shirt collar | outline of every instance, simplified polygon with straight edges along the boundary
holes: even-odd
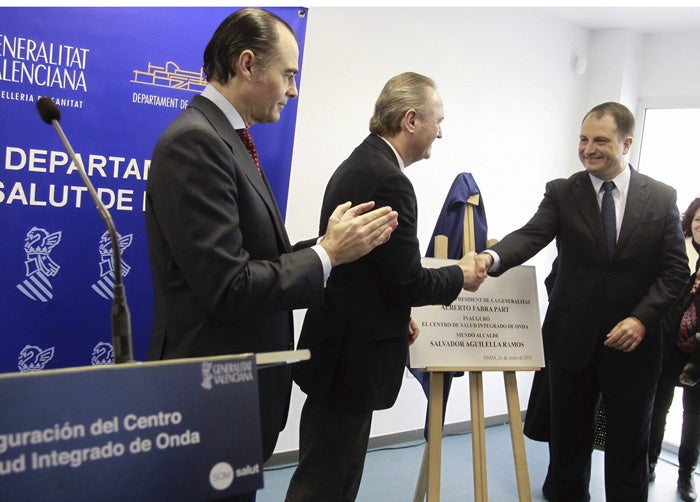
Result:
[[[631,166],[628,165],[620,174],[611,180],[609,180],[615,182],[615,186],[621,194],[626,194],[628,189],[631,175]],[[593,185],[596,195],[600,192],[604,180],[596,177],[589,173],[589,176]]]
[[[207,85],[201,95],[214,103],[224,114],[234,129],[247,129],[244,121],[240,115],[230,102],[223,96],[220,91],[210,84]]]
[[[403,170],[405,169],[405,165],[403,160],[397,151],[393,146],[388,140],[381,136],[378,136],[387,143],[390,147],[394,153],[396,157],[399,164],[400,169]]]

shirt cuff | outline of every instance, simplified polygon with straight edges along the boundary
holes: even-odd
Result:
[[[324,286],[330,274],[332,267],[331,263],[330,258],[325,250],[322,246],[317,244],[310,248],[315,251],[319,257],[321,261],[323,268],[324,282]]]
[[[487,249],[481,252],[489,254],[493,257],[493,262],[489,270],[489,272],[498,272],[501,266],[501,261],[499,255],[494,251],[490,249]]]

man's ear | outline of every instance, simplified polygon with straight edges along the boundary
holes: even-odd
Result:
[[[404,115],[402,122],[403,125],[408,132],[414,132],[416,128],[416,122],[417,114],[414,109],[409,109]]]
[[[623,154],[627,154],[628,153],[633,141],[633,139],[632,137],[628,137],[624,140],[623,145]]]
[[[252,75],[253,67],[255,63],[255,54],[249,49],[242,51],[237,59],[234,67],[236,71],[236,75],[238,75],[247,80],[252,80]]]

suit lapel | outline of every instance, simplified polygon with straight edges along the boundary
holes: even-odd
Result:
[[[649,187],[645,180],[637,172],[630,168],[631,173],[625,209],[617,245],[617,253],[627,244],[635,228],[641,220],[649,199]]]
[[[279,209],[271,189],[264,174],[261,176],[247,149],[232,126],[223,113],[212,101],[201,96],[196,96],[190,105],[199,110],[205,115],[221,138],[228,144],[237,159],[240,159],[239,166],[241,171],[263,200],[268,208],[275,226],[280,246],[283,251],[287,252],[291,251],[291,245],[288,238]]]

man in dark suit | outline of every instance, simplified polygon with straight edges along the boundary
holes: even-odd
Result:
[[[239,136],[255,123],[277,121],[286,102],[297,96],[298,47],[292,30],[282,19],[262,9],[243,9],[226,18],[217,29],[204,52],[204,68],[209,85],[165,131],[155,146],[147,185],[146,220],[155,302],[149,360],[293,349],[292,309],[306,307],[322,300],[324,283],[332,267],[356,259],[387,240],[396,225],[397,214],[387,207],[368,212],[374,204],[341,205],[329,215],[328,229],[318,245],[314,239],[291,247],[280,213],[263,172],[258,170],[256,155],[250,153]],[[285,365],[259,371],[259,381],[263,454],[265,460],[272,454],[280,430],[284,427],[291,388],[291,373]]]
[[[594,107],[582,121],[578,151],[585,170],[566,178],[549,182],[538,210],[528,223],[476,258],[489,268],[489,275],[499,275],[529,259],[556,237],[558,241],[558,265],[542,330],[550,382],[551,402],[550,473],[543,492],[548,500],[572,502],[590,500],[589,485],[596,408],[600,394],[607,407],[607,431],[605,455],[605,486],[607,502],[647,501],[648,488],[647,453],[652,403],[661,360],[660,320],[682,287],[688,270],[674,189],[631,169],[625,159],[633,140],[634,116],[620,103],[609,102]],[[613,198],[609,213],[601,189],[607,181],[615,182],[610,187]],[[605,228],[612,233],[606,241]]]
[[[336,170],[327,186],[322,207],[320,227],[323,233],[326,219],[339,200],[359,201],[370,197],[379,204],[391,205],[399,214],[399,224],[390,241],[356,262],[335,268],[329,278],[323,305],[307,310],[298,347],[311,349],[312,357],[293,368],[294,379],[307,395],[300,421],[300,463],[293,476],[286,499],[297,502],[354,500],[359,487],[368,441],[373,410],[392,407],[400,388],[408,346],[417,334],[417,326],[410,321],[411,307],[429,304],[450,304],[462,289],[476,290],[485,277],[485,269],[478,273],[471,253],[454,265],[436,269],[422,268],[417,231],[417,202],[412,184],[402,171],[404,167],[430,156],[432,141],[442,136],[443,104],[432,79],[413,73],[403,73],[389,80],[378,98],[370,125],[371,133]]]

